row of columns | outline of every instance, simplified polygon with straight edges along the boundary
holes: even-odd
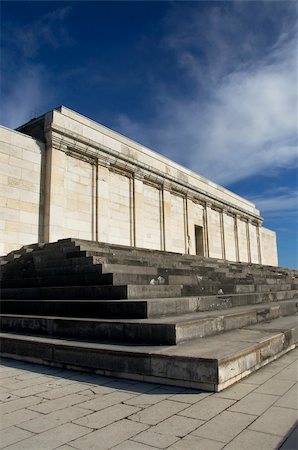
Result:
[[[238,226],[240,220],[245,223],[246,229],[247,262],[252,262],[251,246],[250,231],[249,226],[252,225],[252,221],[247,218],[241,217],[240,214],[233,215],[234,223],[234,232],[236,261],[240,261],[240,246]],[[166,233],[167,233],[166,225],[165,202],[165,191],[169,191],[162,186],[155,185],[159,188],[160,196],[160,220],[161,250],[165,251],[170,250],[167,245]],[[203,207],[203,221],[204,243],[204,255],[208,257],[212,257],[209,244],[212,237],[210,227],[208,221],[208,211],[214,209],[212,203],[208,202],[199,202]],[[188,211],[188,203],[191,199],[186,195],[184,196],[180,195],[183,200],[184,230],[185,253],[189,253],[189,241],[190,227]],[[226,249],[228,245],[225,234],[224,215],[228,213],[227,209],[219,209],[221,210],[215,209],[219,212],[220,222],[220,231],[221,239],[222,259],[227,259]],[[256,242],[258,257],[258,263],[261,263],[261,258],[260,235],[259,224],[253,224],[256,228]],[[136,232],[135,213],[133,213],[132,221],[133,225],[132,246],[136,245]],[[132,207],[133,212],[137,206],[135,203],[135,190],[134,186],[135,182],[134,176],[132,179],[132,198],[133,202]],[[179,192],[173,192],[173,195],[179,195]]]
[[[213,257],[210,247],[210,242],[212,239],[211,227],[209,221],[209,212],[213,209],[219,213],[219,224],[221,243],[221,259],[227,259],[227,245],[229,245],[226,238],[224,220],[224,215],[228,213],[227,209],[214,209],[212,203],[206,202],[200,202],[203,207],[203,221],[204,243],[204,255],[208,257]],[[240,214],[231,215],[234,221],[234,240],[236,259],[237,262],[241,261],[240,248],[239,223],[240,221],[245,223],[247,254],[247,262],[251,263],[253,258],[252,257],[250,226],[251,225],[256,227],[256,237],[257,257],[258,261],[254,261],[252,262],[261,264],[262,260],[261,256],[260,227],[258,223],[253,224],[253,222],[248,218],[241,217]],[[185,240],[186,254],[188,251],[189,229],[188,214],[187,215],[188,206],[187,208],[188,198],[185,198],[186,212],[184,215],[186,219],[185,234]]]
[[[252,262],[250,228],[251,220],[238,214],[229,214],[227,209],[214,206],[211,202],[200,200],[199,203],[203,208],[203,217],[204,255],[207,257],[220,257],[227,260],[227,245],[231,245],[227,241],[224,217],[226,215],[232,216],[234,221],[234,231],[235,261],[244,261],[240,251],[241,241],[241,237],[239,233],[239,229],[240,221],[245,223],[246,231],[247,262]],[[191,224],[189,218],[189,201],[193,200],[185,193],[184,195],[165,187],[165,186],[152,183],[159,191],[160,225],[160,248],[164,251],[176,251],[169,247],[167,236],[168,231],[167,227],[167,223],[168,218],[165,209],[165,203],[169,202],[168,196],[168,192],[181,197],[183,202],[184,240],[185,253],[189,253],[190,228]],[[137,211],[142,209],[142,205],[139,198],[136,194],[136,180],[146,183],[147,181],[140,177],[136,178],[133,173],[122,174],[130,178],[130,221],[131,227],[130,238],[132,246],[139,246],[137,232],[138,234],[138,215]],[[219,213],[219,229],[221,244],[221,256],[212,254],[210,243],[212,239],[211,227],[209,222],[210,218],[210,213],[213,209]],[[100,200],[100,196],[98,178],[98,166],[94,165],[93,177],[95,195],[94,214],[93,237],[96,241],[100,238],[98,228],[98,221],[100,224],[99,209],[98,203]],[[261,253],[259,224],[253,224],[256,228],[257,263],[261,263]]]

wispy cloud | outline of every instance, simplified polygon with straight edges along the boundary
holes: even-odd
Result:
[[[71,6],[68,6],[56,9],[27,24],[20,25],[15,23],[9,23],[5,25],[6,31],[5,35],[10,45],[19,51],[22,58],[31,58],[36,56],[43,47],[47,46],[55,48],[63,47],[73,44],[74,42],[73,38],[69,34],[65,25],[65,20],[72,10]]]
[[[47,104],[51,99],[51,90],[47,89],[48,85],[46,72],[42,66],[27,64],[22,66],[21,71],[13,80],[13,86],[2,95],[1,102],[0,123],[8,127],[13,128],[24,123],[30,119],[39,115],[44,112],[43,108],[47,108]]]
[[[278,195],[273,196],[271,192],[271,196],[267,194],[263,195],[257,196],[252,199],[256,205],[262,212],[266,213],[270,212],[271,213],[276,213],[288,211],[298,215],[298,197],[296,192],[286,192],[286,193]]]
[[[191,83],[193,95],[175,95],[164,85],[156,89],[156,101],[158,113],[149,123],[143,124],[123,115],[118,118],[118,126],[124,134],[130,135],[192,169],[218,182],[226,184],[257,174],[269,175],[282,168],[294,166],[297,155],[297,108],[296,25],[290,21],[287,28],[285,18],[289,19],[289,13],[279,17],[274,5],[270,25],[274,38],[264,30],[258,33],[245,15],[250,11],[236,2],[228,8],[210,8],[204,12],[193,7],[174,10],[166,21],[166,34],[163,45],[168,46],[176,58],[176,63],[184,68],[184,83]],[[261,3],[256,25],[266,24],[266,14],[271,11]]]
[[[49,109],[49,104],[55,106],[52,102],[55,102],[57,85],[51,78],[54,74],[42,63],[38,57],[41,52],[71,45],[74,41],[69,34],[65,25],[65,20],[71,11],[71,6],[56,9],[27,24],[10,23],[3,23],[2,30],[2,42],[3,46],[2,55],[1,105],[0,118],[2,124],[9,127],[14,128]]]

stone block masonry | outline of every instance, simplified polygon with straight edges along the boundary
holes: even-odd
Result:
[[[0,254],[5,254],[15,249],[19,246],[37,242],[43,238],[44,191],[43,176],[45,160],[45,144],[33,138],[12,130],[1,128],[0,133],[0,249]]]
[[[272,366],[266,367],[223,392],[207,394],[197,390],[161,386],[138,381],[116,381],[112,378],[91,375],[49,367],[39,367],[33,364],[3,359],[0,369],[1,395],[1,447],[12,450],[22,449],[52,449],[71,450],[75,449],[118,450],[150,450],[154,449],[183,450],[201,450],[212,449],[243,450],[258,449],[271,450],[275,449],[286,450],[297,448],[297,427],[295,433],[295,423],[298,417],[297,404],[297,367],[298,349],[284,356]],[[42,393],[28,394],[20,399],[20,390],[15,386],[26,378],[28,388],[43,387]],[[261,388],[265,393],[268,384],[275,384],[285,389],[273,395],[268,393],[260,395],[255,393]],[[68,395],[71,387],[76,391],[76,397]],[[48,399],[55,398],[59,389],[59,402]],[[243,410],[242,405],[251,407]],[[251,408],[256,404],[258,408]]]
[[[275,233],[262,227],[262,219],[259,212],[252,203],[131,140],[62,106],[22,126],[17,131],[0,128],[0,184],[1,188],[0,207],[1,255],[5,254],[24,245],[36,242],[50,242],[70,237],[144,248],[211,257],[226,260],[272,265],[277,265],[277,254]]]

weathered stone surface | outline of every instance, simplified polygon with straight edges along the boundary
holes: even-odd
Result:
[[[151,249],[193,254],[199,253],[211,257],[237,261],[277,265],[277,258],[275,233],[260,226],[263,220],[254,204],[207,180],[160,155],[62,106],[20,127],[17,131],[0,128],[0,149],[1,159],[0,178],[1,194],[0,201],[1,227],[5,232],[5,239],[1,242],[0,255],[32,242],[49,242],[70,236],[80,238]]]
[[[32,405],[19,404],[20,409],[9,412],[1,409],[1,426],[3,427],[0,447],[7,449],[28,449],[32,450],[49,449],[70,450],[74,448],[90,449],[137,450],[161,449],[218,450],[222,448],[236,449],[273,449],[288,450],[296,448],[297,428],[292,427],[297,416],[296,395],[297,383],[289,389],[288,371],[297,366],[298,348],[272,363],[271,379],[279,378],[280,392],[286,392],[268,409],[266,398],[272,394],[258,394],[258,400],[251,398],[251,403],[258,402],[258,409],[251,414],[229,410],[238,405],[243,407],[245,397],[218,402],[219,396],[237,388],[237,393],[251,395],[246,391],[247,386],[255,388],[250,394],[255,394],[259,384],[249,384],[243,381],[221,394],[209,393],[174,387],[157,385],[129,380],[122,380],[70,371],[13,360],[3,359],[0,369],[0,392],[9,391],[14,383],[33,383],[37,380],[38,385],[48,385],[48,398],[56,398],[57,389],[65,389],[65,397],[69,397],[69,386],[81,386],[81,403],[51,412],[38,413],[32,410]],[[157,410],[159,403],[161,412],[157,422],[152,425],[138,422],[133,418],[119,418],[137,410],[145,419]],[[97,401],[97,408],[101,401],[104,408],[97,410],[81,407],[87,404],[84,396]],[[173,414],[173,408],[168,408],[169,417],[164,418],[168,403],[186,406],[185,409]],[[208,413],[203,420],[183,415],[190,407],[195,415],[203,411]],[[268,373],[268,367],[260,369],[259,374]],[[8,403],[15,402],[13,398],[4,400],[3,406]],[[112,404],[103,400],[108,397],[113,398]],[[49,401],[41,396],[41,402],[45,404]],[[267,381],[265,375],[262,385],[266,387]]]
[[[7,356],[68,368],[82,369],[102,374],[185,387],[219,391],[227,387],[293,348],[298,339],[298,327],[295,315],[298,310],[296,273],[285,269],[226,262],[219,260],[140,249],[76,239],[66,239],[49,244],[26,247],[19,254],[11,253],[2,268],[1,296],[2,353]],[[29,394],[48,399],[48,404],[65,408],[63,401],[66,390],[58,388],[48,396],[46,386],[34,385],[25,379],[14,384],[14,394],[25,397]],[[74,383],[67,387],[68,397],[76,400],[80,388]],[[268,385],[269,394],[275,386]],[[227,293],[213,294],[224,289]],[[152,276],[157,284],[151,284]],[[85,394],[89,402],[88,388]],[[110,394],[104,397],[109,402]],[[116,272],[104,272],[109,269]]]

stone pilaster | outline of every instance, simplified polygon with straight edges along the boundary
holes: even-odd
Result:
[[[188,200],[186,195],[185,198],[183,200],[184,220],[184,231],[185,249],[185,253],[188,254],[190,253],[189,242],[189,230],[188,211]]]
[[[130,234],[131,244],[132,246],[136,246],[136,214],[135,193],[135,179],[133,175],[130,179]]]
[[[238,230],[238,215],[236,214],[234,218],[235,240],[236,257],[236,261],[240,261],[239,247]]]
[[[251,249],[250,236],[249,223],[249,219],[247,219],[246,224],[246,228],[247,244],[247,248],[248,262],[251,263]]]
[[[256,227],[257,237],[257,242],[258,256],[259,264],[262,264],[261,246],[260,239],[260,227],[258,223]]]
[[[143,216],[144,203],[143,190],[143,183],[141,179],[134,177],[133,180],[133,194],[134,202],[133,200],[134,208],[134,213],[133,217],[134,223],[134,236],[135,246],[139,247],[143,247],[143,235],[144,231]]]
[[[171,232],[171,226],[170,222],[171,216],[171,194],[169,190],[165,189],[163,191],[163,200],[164,220],[164,225],[165,235],[164,233],[165,250],[167,251],[171,250],[171,237],[172,239]]]
[[[98,201],[99,197],[98,186],[98,163],[97,163],[92,166],[92,239],[96,241],[98,241],[98,224],[99,208]]]
[[[225,259],[226,259],[226,245],[225,236],[224,221],[224,217],[223,219],[224,213],[225,215],[227,211],[224,209],[220,211],[220,218],[221,236],[222,254],[222,258]]]
[[[209,235],[210,231],[209,228],[208,213],[208,209],[211,209],[211,203],[207,202],[206,201],[203,212],[204,228],[204,239],[205,251],[206,257],[210,257],[209,240],[210,236]]]
[[[162,187],[159,192],[160,193],[159,197],[160,201],[160,226],[161,246],[161,250],[165,251],[166,247],[165,246],[165,217],[164,198],[164,191],[163,187]]]

